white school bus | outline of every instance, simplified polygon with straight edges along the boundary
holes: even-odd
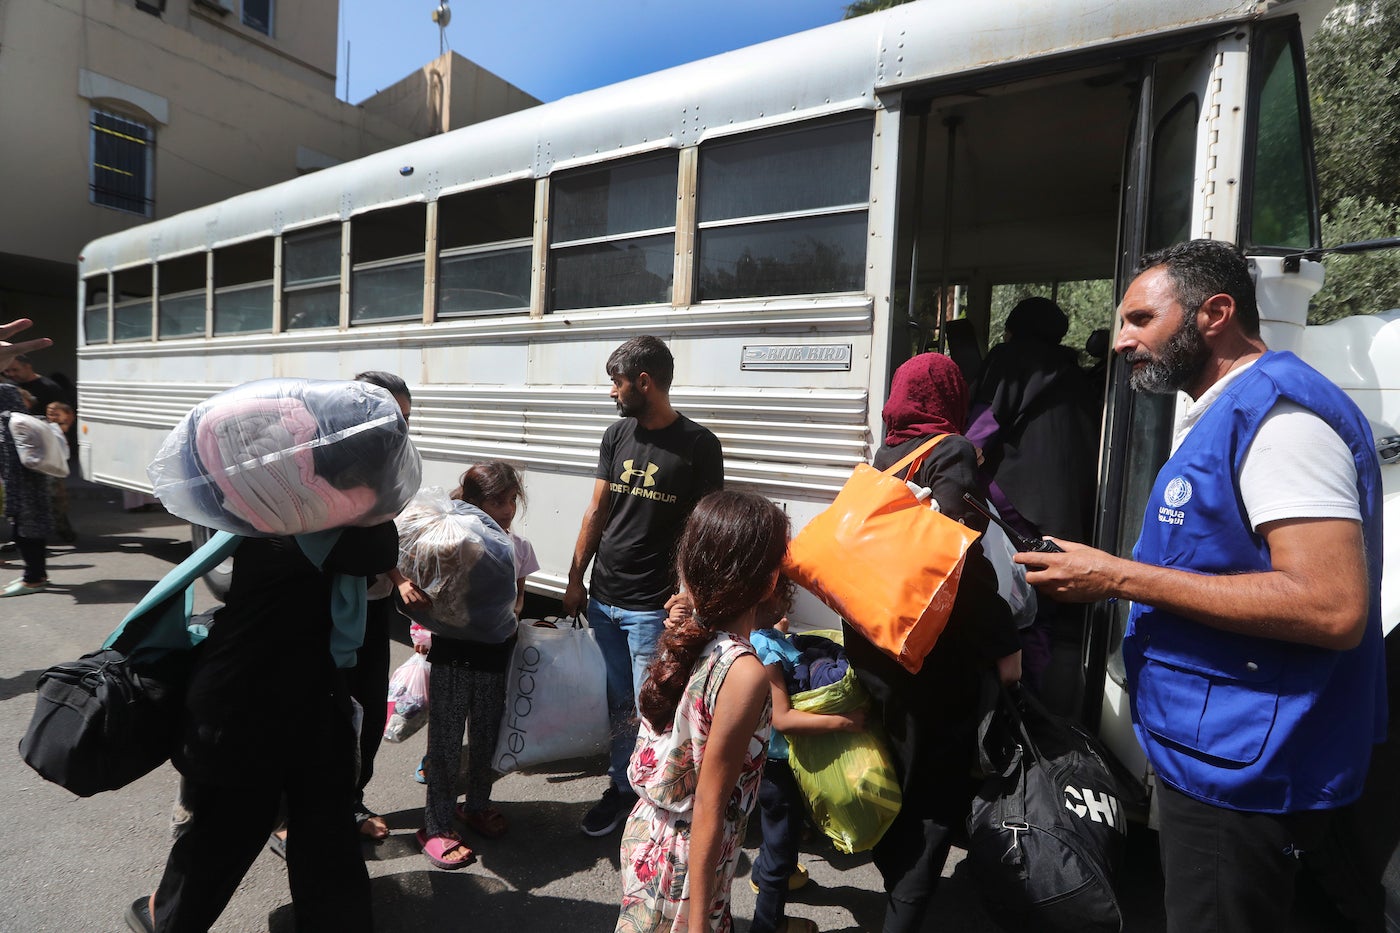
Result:
[[[1307,300],[1321,285],[1320,238],[1302,44],[1331,5],[1323,0],[982,0],[976,4],[924,0],[548,103],[96,240],[81,255],[80,455],[87,478],[126,489],[149,489],[145,468],[166,432],[195,402],[236,383],[269,376],[346,378],[365,368],[399,372],[414,390],[413,432],[430,483],[450,484],[467,462],[500,457],[523,466],[530,502],[520,521],[544,566],[529,582],[538,593],[561,593],[603,430],[615,417],[603,365],[613,346],[639,332],[662,336],[677,357],[673,402],[723,441],[727,482],[779,500],[799,526],[826,504],[882,436],[880,413],[893,368],[942,337],[933,308],[950,295],[984,349],[996,295],[1026,283],[1102,283],[1099,306],[1069,309],[1110,326],[1112,308],[1140,253],[1184,239],[1203,236],[1240,242],[1254,263],[1268,344],[1295,351],[1351,392],[1377,429],[1390,529],[1400,528],[1400,312],[1306,328]],[[1132,548],[1153,476],[1166,455],[1178,399],[1132,395],[1122,372],[1110,371],[1103,402],[1095,544],[1121,554]],[[1117,649],[1127,605],[1102,604],[1060,637],[1053,674],[1065,705],[1094,722],[1132,770],[1147,771],[1129,726]],[[1400,620],[1400,531],[1387,538],[1386,629]]]

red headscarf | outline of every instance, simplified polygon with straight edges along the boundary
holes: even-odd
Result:
[[[891,447],[913,438],[952,433],[961,434],[965,429],[968,406],[968,388],[960,369],[950,357],[937,353],[923,353],[908,360],[898,368],[893,378],[889,396],[882,413],[887,432],[884,443]]]

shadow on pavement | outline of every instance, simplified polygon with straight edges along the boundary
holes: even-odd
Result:
[[[132,607],[146,594],[157,581],[153,580],[101,580],[71,585],[53,584],[49,587],[50,591],[70,596],[77,605],[102,605],[125,604]]]
[[[36,681],[43,672],[42,668],[28,671],[9,677],[0,678],[0,701],[8,700],[16,697],[33,693],[36,687]]]
[[[423,870],[376,878],[371,881],[374,910],[374,929],[379,933],[417,933],[425,929],[459,929],[543,931],[548,930],[609,930],[617,921],[617,907],[566,898],[539,896],[513,890],[493,878],[467,872]],[[295,927],[290,903],[275,910],[268,918],[269,933],[293,933]]]

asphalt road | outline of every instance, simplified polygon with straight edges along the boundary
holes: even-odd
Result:
[[[364,845],[375,898],[375,929],[381,933],[465,929],[496,931],[611,930],[617,915],[618,836],[591,840],[577,830],[578,821],[605,788],[603,759],[570,762],[537,772],[504,776],[494,794],[511,827],[507,836],[492,843],[467,835],[480,857],[476,865],[452,873],[432,868],[418,852],[412,838],[422,821],[423,789],[411,776],[426,743],[422,732],[402,744],[382,746],[367,802],[385,815],[392,831],[388,841]],[[169,847],[169,813],[178,775],[167,765],[120,791],[82,800],[42,780],[12,751],[0,758],[0,931],[20,933],[108,933],[127,930],[121,915],[129,903],[156,885]],[[49,570],[53,585],[46,593],[0,602],[0,747],[13,750],[31,718],[34,680],[48,666],[93,651],[148,588],[189,553],[189,526],[163,512],[125,513],[113,493],[88,487],[74,489],[73,522],[81,535],[78,545],[51,548]],[[867,855],[845,856],[817,838],[805,843],[802,857],[813,883],[793,896],[789,913],[814,919],[823,931],[879,930],[883,900],[879,877]],[[285,864],[265,850],[253,866],[215,929],[227,933],[292,930]],[[1120,891],[1130,932],[1155,933],[1164,927],[1154,833],[1134,826]],[[981,910],[975,889],[955,849],[929,918],[928,929],[983,932],[997,929]],[[738,929],[746,931],[754,900],[747,877],[758,839],[752,832],[743,854],[733,896]],[[408,657],[406,629],[393,649],[394,664]],[[215,605],[201,584],[196,611]],[[18,573],[16,559],[0,570],[6,581]],[[269,702],[269,728],[276,726],[275,703]]]

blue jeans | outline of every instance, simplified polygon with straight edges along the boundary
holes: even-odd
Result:
[[[644,680],[667,615],[665,610],[628,610],[606,605],[590,596],[587,607],[587,620],[605,661],[607,697],[612,736],[611,740],[609,774],[615,787],[630,792],[627,768],[637,738],[636,699]]]

